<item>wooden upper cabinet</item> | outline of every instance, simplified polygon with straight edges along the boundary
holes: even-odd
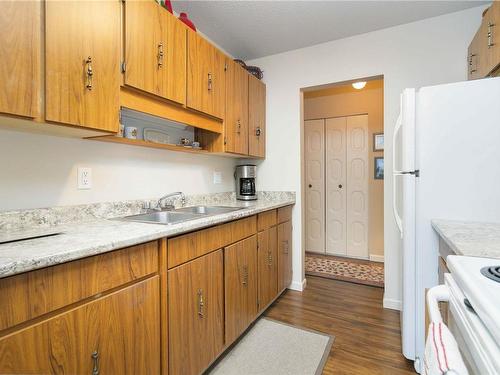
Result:
[[[287,221],[278,225],[278,292],[282,291],[289,286],[292,280],[292,226],[291,221]]]
[[[168,273],[169,349],[169,374],[195,375],[202,373],[221,352],[224,345],[224,316],[223,263],[222,250],[218,250],[172,269]]]
[[[258,279],[257,256],[257,236],[255,235],[230,246],[224,248],[224,266],[225,288],[225,323],[226,345],[230,345],[251,323],[255,318],[257,314],[257,285]]]
[[[483,18],[480,26],[468,48],[467,64],[468,68],[468,79],[482,78],[491,75],[498,69],[500,62],[500,2],[495,1],[483,14]]]
[[[259,311],[261,311],[267,307],[278,294],[278,250],[277,227],[272,227],[258,234],[258,291]]]
[[[226,89],[225,68],[226,56],[207,41],[193,31],[187,29],[187,94],[186,105],[190,108],[215,117],[220,119],[224,119],[225,109],[225,93]]]
[[[0,339],[0,374],[92,374],[94,369],[103,374],[159,374],[160,368],[159,279],[155,276],[132,286],[96,300]]]
[[[124,45],[124,84],[129,86],[185,105],[186,96],[186,27],[164,8],[154,1],[127,0],[124,5],[125,40]]]
[[[0,112],[15,115],[32,118],[39,116],[40,104],[40,97],[39,92],[41,84],[40,80],[41,18],[41,2],[37,1],[0,1],[0,55],[2,59],[0,66]]]
[[[49,121],[112,132],[117,132],[119,125],[120,56],[120,31],[121,19],[120,4],[119,0],[107,1],[66,1],[46,0],[45,40],[45,118]]]
[[[228,59],[226,63],[227,68],[226,75],[226,114],[224,122],[225,130],[224,134],[226,143],[225,148],[226,151],[240,154],[248,154],[248,73],[238,64],[232,60]]]
[[[266,129],[266,87],[264,83],[252,75],[249,75],[248,113],[249,129],[249,149],[248,154],[252,156],[263,158],[265,157]]]

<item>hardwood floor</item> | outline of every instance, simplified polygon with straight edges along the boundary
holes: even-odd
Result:
[[[401,352],[401,345],[399,321],[399,312],[382,308],[383,289],[374,287],[327,279],[318,277],[308,276],[306,289],[302,293],[288,290],[266,311],[265,316],[297,326],[316,330],[322,332],[335,335],[335,340],[324,369],[323,374],[375,375],[380,374],[386,375],[415,374],[412,363],[404,358]]]

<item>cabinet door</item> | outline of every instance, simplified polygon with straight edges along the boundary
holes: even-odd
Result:
[[[221,352],[224,344],[223,279],[223,262],[222,249],[209,254],[168,271],[169,348],[169,374],[200,374]]]
[[[227,64],[226,79],[226,114],[224,123],[225,127],[225,140],[226,144],[225,151],[242,154],[248,154],[248,73],[238,64],[232,61],[228,60]]]
[[[278,294],[278,250],[277,227],[272,227],[258,234],[258,302],[259,310],[265,309]]]
[[[226,345],[230,345],[250,324],[254,319],[257,313],[257,235],[239,242],[224,249],[225,298],[226,341]]]
[[[118,123],[120,76],[120,6],[119,0],[107,1],[65,1],[47,0],[46,4],[45,47],[45,80],[46,120],[56,122],[112,132],[118,131]]]
[[[266,87],[264,83],[252,75],[249,75],[249,95],[248,99],[249,135],[249,155],[264,158],[265,156],[266,130]]]
[[[481,68],[482,65],[485,65],[484,62],[481,66],[481,61],[483,56],[480,55],[480,43],[482,40],[482,35],[484,31],[484,27],[482,25],[476,33],[471,43],[468,48],[468,59],[467,63],[468,71],[468,79],[470,80],[480,78],[482,73]]]
[[[19,374],[92,374],[94,368],[103,373],[130,374],[159,374],[160,360],[159,285],[158,277],[154,277],[64,313],[8,336],[0,340],[0,373]]]
[[[226,88],[225,75],[225,62],[226,58],[223,54],[207,41],[191,30],[187,30],[187,48],[188,52],[187,59],[187,94],[186,105],[190,108],[218,118],[223,120],[225,112],[225,92]]]
[[[288,221],[278,225],[278,292],[282,291],[289,286],[292,280],[292,226],[290,221]]]
[[[0,1],[0,55],[2,59],[0,66],[0,112],[15,115],[33,118],[39,115],[40,64],[41,28],[41,3],[37,1]]]
[[[182,104],[185,103],[186,89],[186,27],[165,9],[153,1],[126,1],[124,7],[125,31],[125,70],[124,79],[126,85],[157,95]]]
[[[483,24],[485,24],[486,32],[486,40],[487,66],[486,70],[485,75],[488,75],[497,68],[500,63],[500,2],[494,1],[488,10],[483,20]]]

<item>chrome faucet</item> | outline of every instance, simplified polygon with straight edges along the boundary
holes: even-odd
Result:
[[[175,205],[164,205],[164,201],[169,198],[175,197],[176,196],[180,196],[181,198],[181,205],[184,206],[186,201],[185,196],[182,192],[173,192],[175,193],[170,193],[160,198],[153,209],[156,210],[171,210],[175,209]]]

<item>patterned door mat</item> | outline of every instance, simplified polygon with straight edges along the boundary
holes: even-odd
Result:
[[[305,271],[306,275],[310,275],[345,281],[384,288],[384,264],[382,263],[327,255],[317,254],[306,252],[305,261]]]

